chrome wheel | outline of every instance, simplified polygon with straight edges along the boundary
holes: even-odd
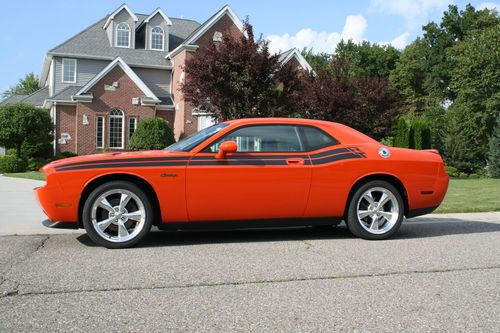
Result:
[[[393,228],[396,224],[400,216],[400,211],[397,199],[391,191],[382,187],[374,187],[365,191],[360,197],[357,203],[357,218],[361,226],[367,231],[372,234],[384,234]]]
[[[132,192],[125,189],[113,189],[105,192],[98,197],[93,203],[91,209],[91,220],[94,230],[105,240],[117,243],[126,242],[134,238],[143,230],[146,223],[146,212],[144,204],[138,196]]]

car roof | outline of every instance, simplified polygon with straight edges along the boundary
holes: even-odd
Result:
[[[307,124],[314,125],[312,124],[321,125],[336,125],[337,123],[319,120],[302,118],[295,118],[273,117],[269,117],[265,118],[246,118],[230,120],[223,122],[230,124],[260,124],[264,123],[293,124]]]

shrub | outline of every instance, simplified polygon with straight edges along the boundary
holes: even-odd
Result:
[[[163,119],[155,117],[156,118],[148,118],[140,121],[137,129],[132,136],[129,142],[129,148],[137,150],[145,150],[162,149],[175,142],[174,136],[173,132]]]
[[[414,148],[419,150],[426,149],[431,149],[431,133],[430,128],[427,122],[421,118],[417,118],[412,121],[411,127],[413,131],[410,133],[413,134],[413,140]]]
[[[494,131],[490,140],[489,159],[489,172],[493,178],[500,178],[500,114],[496,121],[496,125]]]
[[[394,145],[396,147],[410,148],[411,126],[409,118],[405,117],[399,117],[395,124],[395,128]]]
[[[50,159],[38,158],[33,158],[28,160],[27,169],[27,171],[38,171],[41,167],[50,162]]]
[[[481,178],[479,174],[473,173],[474,174],[470,174],[469,177],[471,179],[477,179]]]
[[[58,160],[66,158],[74,157],[78,156],[78,155],[72,152],[65,151],[67,152],[62,152],[56,155],[49,160],[49,162],[52,161]]]
[[[446,173],[451,177],[458,177],[460,173],[459,173],[458,169],[455,168],[451,166],[446,166],[445,169]]]
[[[458,178],[461,179],[467,179],[468,177],[468,175],[466,173],[460,172]]]
[[[25,172],[27,168],[27,160],[22,158],[17,157],[13,155],[8,155],[4,156],[0,156],[0,173],[8,173]]]

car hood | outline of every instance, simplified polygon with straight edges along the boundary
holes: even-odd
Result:
[[[123,152],[105,153],[72,157],[58,160],[52,162],[44,166],[41,170],[45,171],[55,167],[59,167],[71,164],[78,163],[82,163],[100,161],[104,160],[112,162],[114,160],[122,160],[142,158],[150,158],[173,157],[185,157],[190,155],[189,153],[163,150],[150,150],[152,151],[128,152]]]

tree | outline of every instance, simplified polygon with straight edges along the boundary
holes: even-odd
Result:
[[[40,83],[38,77],[33,73],[27,73],[24,78],[19,80],[19,83],[15,86],[5,91],[2,95],[4,98],[10,96],[14,94],[30,94],[37,91],[41,88]]]
[[[140,121],[138,127],[130,139],[129,146],[131,149],[144,150],[157,150],[162,149],[174,143],[175,141],[173,131],[162,118],[155,117],[151,118],[147,118]]]
[[[17,104],[8,104],[0,107],[0,146],[4,146],[8,148],[15,148],[17,157],[20,158],[22,155],[22,147],[23,143],[35,144],[51,142],[52,138],[53,125],[49,113],[45,110],[26,104],[19,103]]]
[[[490,173],[492,177],[496,178],[500,178],[500,113],[497,117],[495,129],[490,141],[489,164],[490,162],[489,169]]]
[[[268,47],[268,42],[261,38],[255,40],[252,27],[247,21],[244,28],[246,32],[237,38],[225,33],[223,42],[211,42],[206,48],[189,57],[184,68],[186,80],[182,88],[187,100],[200,109],[213,113],[213,117],[220,120],[248,117],[288,116],[303,111],[300,103],[288,103],[286,108],[279,104],[280,101],[297,101],[299,95],[298,90],[305,89],[306,85],[301,83],[300,76],[291,74],[292,69],[280,63],[279,56],[270,54]]]

